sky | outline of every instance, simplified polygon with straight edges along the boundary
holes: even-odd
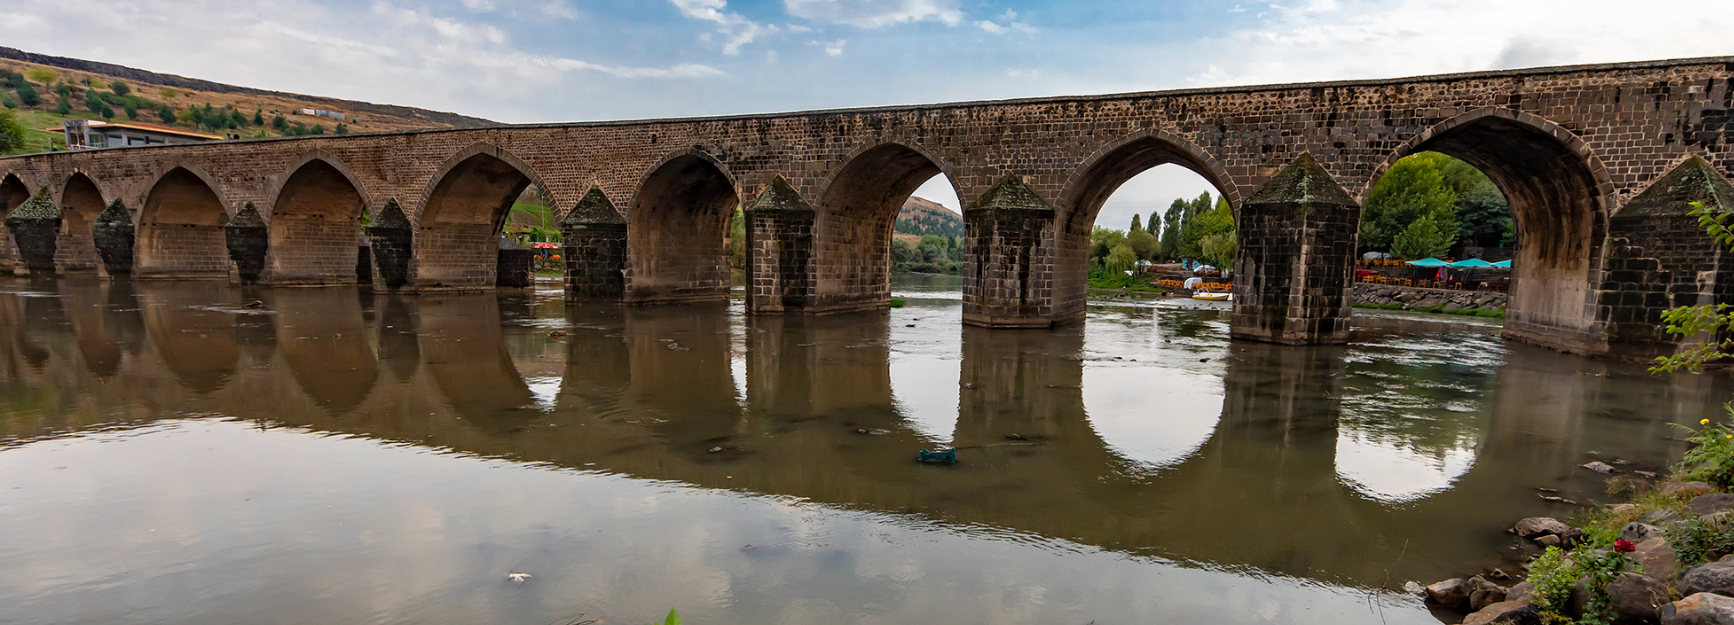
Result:
[[[454,0],[424,3],[407,0],[8,0],[0,5],[0,45],[246,86],[449,111],[512,123],[694,116],[1414,75],[1549,65],[1734,55],[1734,0],[1295,0],[1281,3],[1186,0]],[[1134,211],[1146,213],[1211,188],[1200,178],[1166,165],[1129,182],[1110,201],[1097,222],[1124,228]],[[956,207],[956,198],[937,180],[917,194]]]

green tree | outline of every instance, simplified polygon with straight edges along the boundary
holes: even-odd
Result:
[[[0,154],[4,154],[22,151],[25,147],[26,136],[24,126],[18,121],[16,111],[9,108],[0,111]]]
[[[1232,270],[1237,252],[1237,244],[1236,233],[1232,230],[1206,235],[1200,241],[1200,255],[1202,259],[1221,269]]]
[[[1445,180],[1445,170],[1455,159],[1435,152],[1423,152],[1398,160],[1375,185],[1362,212],[1360,238],[1362,249],[1394,251],[1394,238],[1424,216],[1431,218],[1435,225],[1449,240],[1454,241],[1458,230],[1456,211],[1459,198],[1457,191]]]
[[[166,124],[174,124],[177,120],[177,116],[171,107],[167,103],[160,105],[157,109],[157,113],[160,119]]]
[[[745,219],[744,212],[741,208],[737,207],[732,215],[728,238],[730,263],[733,268],[745,268],[747,264],[747,256]]]
[[[130,93],[130,88],[124,81],[116,80],[109,84],[111,89],[116,95],[124,97]]]
[[[105,104],[98,92],[93,89],[85,91],[85,106],[91,113],[100,113]]]
[[[1171,258],[1178,254],[1180,246],[1180,230],[1186,211],[1190,205],[1183,199],[1175,199],[1164,215],[1163,227],[1161,237],[1161,248],[1166,257]],[[1153,214],[1152,220],[1156,219]]]
[[[124,101],[123,108],[124,112],[129,119],[137,120],[139,115],[138,107],[135,102],[131,100]]]
[[[1394,237],[1391,247],[1391,253],[1399,258],[1410,260],[1441,256],[1447,253],[1454,241],[1455,230],[1440,225],[1432,215],[1425,215],[1412,222],[1401,232]]]
[[[40,105],[42,101],[41,97],[29,81],[17,81],[15,89],[20,102],[27,107],[34,107]]]
[[[312,126],[311,130],[311,134],[321,135],[325,133],[325,129],[322,124],[317,123]]]
[[[333,133],[339,135],[344,135],[349,134],[349,130],[347,126],[342,123],[338,123]]]
[[[72,85],[65,83],[60,83],[55,86],[55,92],[63,99],[71,98]]]
[[[1103,266],[1111,271],[1122,272],[1130,270],[1136,265],[1137,257],[1136,253],[1128,244],[1122,243],[1113,248],[1103,260]]]
[[[1161,241],[1154,235],[1142,229],[1135,229],[1126,236],[1126,244],[1131,247],[1139,259],[1147,260],[1156,258],[1161,252]]]
[[[1226,200],[1219,198],[1214,208],[1195,213],[1193,217],[1182,224],[1180,241],[1181,249],[1179,253],[1181,257],[1202,260],[1207,258],[1201,243],[1205,238],[1227,232],[1231,234],[1234,230],[1234,222],[1232,210]],[[1208,194],[1202,199],[1208,200]]]
[[[59,102],[54,110],[57,115],[66,116],[71,115],[73,108],[68,98],[63,96],[59,100]]]
[[[101,112],[98,114],[105,120],[111,119],[115,117],[115,111],[105,103],[102,108]]]
[[[1140,232],[1144,231],[1144,228],[1142,224],[1140,215],[1135,213],[1132,218],[1131,226],[1128,231],[1128,234]]]
[[[1119,230],[1094,225],[1091,235],[1090,257],[1094,263],[1101,263],[1115,247],[1122,245],[1125,241],[1125,233]]]
[[[30,68],[24,74],[32,81],[46,85],[52,84],[58,80],[58,75],[54,72],[45,68]]]
[[[273,119],[271,123],[272,127],[280,132],[285,132],[289,129],[287,118],[278,113]]]
[[[252,125],[257,126],[263,126],[265,122],[262,113],[262,108],[257,108],[255,113],[251,121]]]

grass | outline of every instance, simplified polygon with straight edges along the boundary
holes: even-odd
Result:
[[[1354,307],[1361,308],[1383,310],[1400,310],[1404,311],[1488,318],[1505,319],[1505,309],[1494,310],[1474,309],[1467,309],[1447,310],[1443,304],[1424,308],[1417,308],[1401,304],[1354,303]]]
[[[1097,272],[1090,276],[1088,280],[1088,286],[1092,289],[1111,289],[1123,291],[1130,291],[1156,293],[1166,293],[1167,289],[1155,286],[1149,278],[1131,275]]]

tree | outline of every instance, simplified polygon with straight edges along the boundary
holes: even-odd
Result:
[[[1126,236],[1126,244],[1130,246],[1139,259],[1153,259],[1161,253],[1161,241],[1154,235],[1142,229],[1135,229]]]
[[[157,113],[159,117],[164,123],[173,125],[176,121],[177,117],[172,108],[166,104],[167,103],[160,105],[157,109]]]
[[[1232,229],[1203,237],[1200,241],[1200,255],[1202,259],[1221,269],[1232,270],[1237,252],[1237,243],[1236,234]]]
[[[312,126],[311,130],[311,134],[320,135],[324,134],[325,130],[322,124],[317,123]]]
[[[1136,265],[1137,257],[1135,251],[1128,245],[1123,243],[1114,247],[1103,260],[1103,266],[1110,271],[1121,272],[1130,270]]]
[[[105,103],[99,115],[106,120],[115,117],[115,111]]]
[[[73,109],[71,103],[66,97],[61,97],[54,111],[57,115],[66,116],[70,115]]]
[[[1119,246],[1125,242],[1125,232],[1100,226],[1094,226],[1091,235],[1090,257],[1094,262],[1101,263],[1115,247]]]
[[[70,98],[72,89],[71,85],[64,83],[60,83],[55,86],[55,92],[64,99]]]
[[[1164,215],[1164,223],[1161,236],[1161,248],[1167,257],[1171,258],[1178,253],[1180,228],[1189,204],[1183,199],[1175,199]],[[1156,219],[1153,214],[1152,220]]]
[[[54,72],[45,68],[31,68],[24,73],[30,80],[45,85],[49,85],[55,83],[58,79],[58,75]]]
[[[116,80],[110,83],[111,90],[118,96],[127,96],[130,92],[130,88],[124,81]]]
[[[138,107],[133,100],[126,100],[123,105],[123,109],[128,118],[133,120],[137,120],[139,115]]]
[[[40,95],[28,81],[17,81],[15,89],[19,99],[24,106],[33,107],[40,105],[42,101]]]
[[[100,113],[105,104],[96,90],[92,89],[85,92],[85,106],[91,113]]]
[[[1455,240],[1458,228],[1456,210],[1459,199],[1458,192],[1445,180],[1445,170],[1455,159],[1435,152],[1423,152],[1398,160],[1375,185],[1362,212],[1360,231],[1362,249],[1394,251],[1394,238],[1423,216],[1431,217],[1435,225],[1451,240]]]
[[[339,135],[345,135],[350,133],[346,125],[342,123],[338,123],[333,133]]]
[[[747,262],[747,255],[745,219],[744,212],[741,208],[737,207],[732,215],[728,238],[730,265],[736,268],[746,268]]]
[[[0,111],[0,154],[4,154],[24,150],[26,137],[24,126],[17,120],[17,114],[15,110],[9,108]]]
[[[1446,255],[1454,241],[1455,229],[1448,230],[1436,221],[1432,215],[1424,215],[1408,225],[1405,229],[1394,237],[1391,247],[1391,253],[1399,258],[1410,260]]]
[[[1182,224],[1179,253],[1181,257],[1202,260],[1207,258],[1201,243],[1205,238],[1226,232],[1231,233],[1235,230],[1232,210],[1224,198],[1218,198],[1215,207],[1207,211],[1200,211]],[[1208,202],[1208,194],[1200,199]]]
[[[262,113],[262,108],[257,108],[251,122],[255,126],[263,126],[265,122]]]
[[[1140,215],[1135,213],[1132,218],[1131,225],[1128,231],[1128,234],[1140,232],[1144,231]]]
[[[281,132],[288,130],[288,123],[286,118],[282,115],[278,113],[273,119],[271,123],[272,127]]]

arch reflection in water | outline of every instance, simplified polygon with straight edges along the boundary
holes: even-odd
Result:
[[[212,282],[153,281],[135,283],[146,329],[158,356],[184,387],[199,393],[211,393],[224,387],[235,372],[239,357],[233,310],[241,308],[240,293],[224,285]]]
[[[528,386],[515,368],[504,346],[498,299],[491,294],[458,294],[420,297],[416,299],[420,334],[419,350],[425,360],[425,367],[434,384],[450,402],[453,409],[477,427],[496,432],[508,432],[522,428],[541,413],[534,408],[535,399]]]
[[[318,288],[314,289],[280,289],[273,292],[272,305],[278,312],[277,343],[291,373],[304,391],[318,404],[335,413],[346,413],[362,402],[372,390],[378,375],[377,360],[355,290],[343,288]]]

